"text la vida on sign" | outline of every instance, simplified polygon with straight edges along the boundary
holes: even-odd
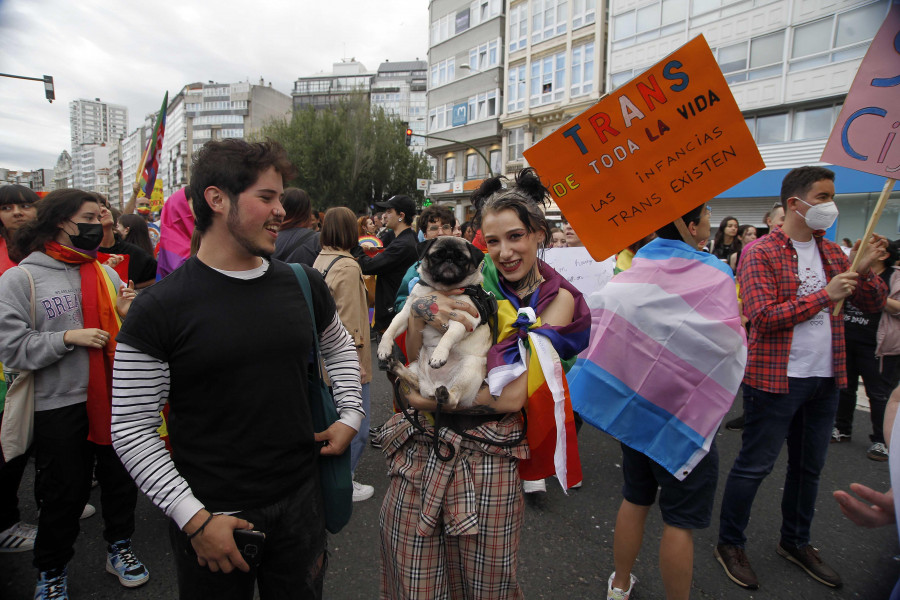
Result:
[[[603,260],[764,168],[764,163],[718,65],[702,35],[697,37],[524,152],[529,164],[535,167],[565,216],[595,260]]]

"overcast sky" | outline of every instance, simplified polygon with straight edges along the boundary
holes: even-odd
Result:
[[[70,148],[68,102],[81,98],[97,99],[129,107],[129,131],[137,127],[147,113],[158,112],[164,93],[177,94],[186,83],[211,80],[226,83],[264,78],[280,91],[289,95],[296,77],[331,71],[332,63],[353,56],[373,72],[382,61],[426,60],[428,32],[428,13],[426,0],[156,0],[152,2],[132,2],[124,0],[0,0],[0,72],[33,77],[54,76],[56,99],[51,105],[45,100],[43,83],[0,77],[0,167],[29,170],[54,167],[60,151]]]

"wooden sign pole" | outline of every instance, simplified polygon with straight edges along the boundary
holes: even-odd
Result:
[[[862,256],[867,248],[872,235],[895,184],[896,179],[891,178],[887,178],[884,186],[873,213],[868,224],[860,244],[850,268],[850,272],[856,272]],[[836,317],[842,308],[844,301],[842,298],[835,306],[833,313]]]

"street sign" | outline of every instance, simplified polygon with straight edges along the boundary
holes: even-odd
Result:
[[[417,179],[417,185],[416,189],[420,191],[427,191],[430,180],[428,179]]]
[[[460,194],[464,192],[463,183],[464,182],[453,182],[453,193],[456,194]]]

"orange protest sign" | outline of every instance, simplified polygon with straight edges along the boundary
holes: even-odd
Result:
[[[635,242],[765,167],[742,115],[703,36],[699,36],[612,93],[524,153],[530,165],[535,167],[562,211],[594,259],[601,260]]]

